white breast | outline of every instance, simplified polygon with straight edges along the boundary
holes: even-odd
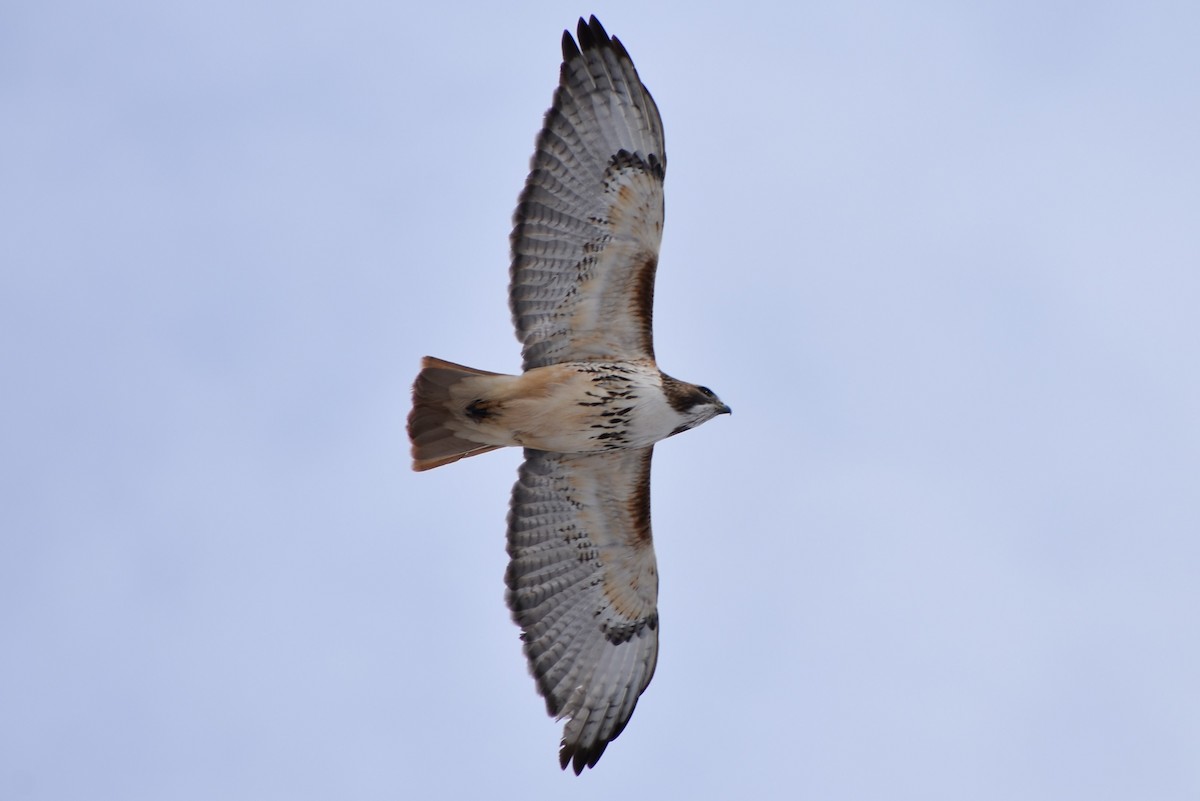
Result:
[[[553,365],[534,369],[517,378],[503,400],[494,424],[503,428],[504,443],[553,452],[571,453],[645,447],[667,437],[684,422],[684,418],[669,405],[663,392],[661,374],[654,364],[584,362]]]

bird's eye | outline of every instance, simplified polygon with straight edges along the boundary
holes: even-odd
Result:
[[[703,386],[698,386],[699,392],[707,398],[715,398],[715,394],[708,388]]]

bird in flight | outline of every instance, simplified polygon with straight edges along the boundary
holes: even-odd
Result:
[[[523,357],[523,374],[503,376],[426,356],[413,387],[413,407],[408,419],[414,470],[423,471],[509,445],[525,448],[508,515],[506,598],[520,633],[529,667],[551,716],[565,720],[559,763],[578,774],[596,764],[610,742],[622,732],[654,672],[658,654],[657,572],[650,527],[650,464],[654,444],[731,411],[711,390],[667,376],[657,367],[652,340],[653,290],[663,223],[664,138],[660,115],[623,45],[593,17],[578,22],[577,42],[564,30],[559,84],[537,140],[529,174],[513,218],[509,300]]]

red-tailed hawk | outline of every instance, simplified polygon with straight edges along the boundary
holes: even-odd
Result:
[[[564,31],[560,81],[537,141],[530,171],[513,220],[510,301],[517,333],[523,345],[523,374],[499,375],[427,357],[413,386],[413,407],[408,420],[415,470],[426,470],[504,446],[525,448],[508,518],[507,602],[519,627],[531,672],[552,716],[566,719],[559,761],[576,772],[594,766],[610,742],[621,733],[654,672],[658,650],[657,573],[650,528],[650,462],[654,443],[731,411],[709,389],[667,377],[656,365],[652,340],[653,288],[663,221],[663,182],[666,160],[661,119],[626,50],[594,17],[577,25],[578,44]]]

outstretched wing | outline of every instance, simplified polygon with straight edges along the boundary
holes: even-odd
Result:
[[[653,359],[652,328],[653,289],[663,222],[663,181],[666,163],[662,123],[658,111],[621,42],[609,36],[595,17],[578,25],[578,44],[564,31],[560,81],[537,141],[529,175],[513,219],[510,303],[526,369],[568,361],[596,359],[626,360]]]
[[[621,733],[654,672],[658,651],[657,572],[650,531],[649,477],[652,448],[570,455],[527,450],[513,493],[508,525],[507,602],[519,626],[531,672],[552,716],[567,718],[559,756],[563,769],[571,763],[576,774],[596,764],[609,742]]]

